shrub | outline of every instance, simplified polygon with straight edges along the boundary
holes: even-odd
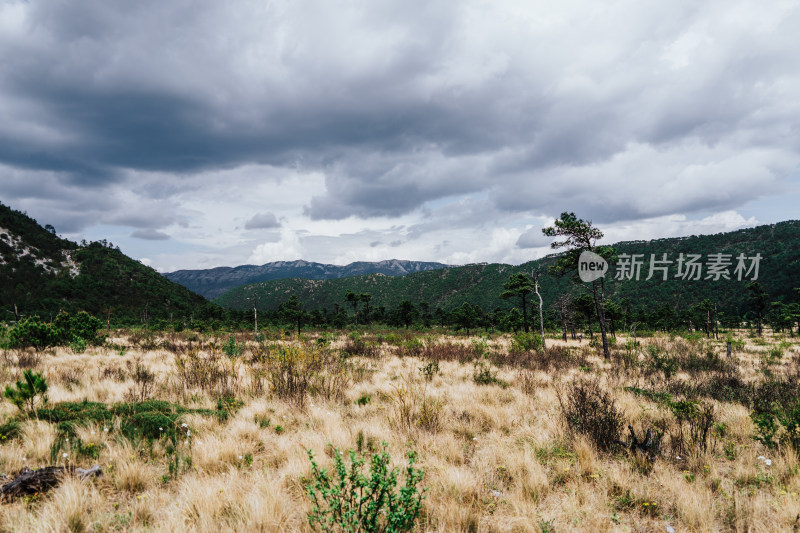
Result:
[[[658,373],[662,373],[665,380],[669,380],[679,368],[679,362],[677,358],[669,355],[665,349],[655,344],[648,344],[646,347],[646,360],[645,365],[646,369],[649,374]]]
[[[624,423],[623,413],[618,409],[612,396],[601,388],[598,382],[593,380],[573,382],[565,390],[557,389],[557,396],[563,417],[567,424],[570,431],[581,433],[587,436],[600,450],[610,451],[620,443],[620,436]]]
[[[70,344],[70,349],[75,353],[84,353],[87,348],[87,344],[85,340],[76,336],[75,336]]]
[[[542,346],[542,339],[540,335],[535,333],[530,333],[520,332],[513,335],[510,352],[524,352],[541,350]]]
[[[19,433],[20,427],[20,423],[17,421],[12,419],[7,421],[0,426],[0,444],[4,444],[9,441],[17,437]]]
[[[43,375],[26,369],[23,373],[24,381],[17,381],[15,387],[7,386],[4,392],[4,397],[8,399],[21,411],[25,411],[26,406],[29,413],[33,412],[37,404],[37,398],[40,404],[46,404],[48,385]]]
[[[435,398],[425,396],[422,401],[417,416],[416,424],[422,429],[431,432],[435,432],[439,430],[441,426],[443,406],[441,401]]]
[[[229,358],[212,349],[209,353],[205,354],[195,347],[191,347],[185,352],[176,352],[174,357],[177,370],[176,375],[176,385],[185,396],[194,386],[216,397],[228,395],[235,395],[239,387],[239,377],[238,370],[239,358]]]
[[[342,352],[348,356],[377,357],[380,355],[380,349],[376,344],[364,341],[359,335],[355,334],[348,337],[342,350]]]
[[[423,352],[425,345],[423,341],[417,337],[412,336],[403,343],[401,347],[401,356],[420,356]]]
[[[314,374],[320,372],[323,368],[323,353],[317,346],[290,346],[279,346],[276,352],[267,357],[267,364],[273,391],[278,397],[292,401],[299,405],[303,404],[311,386]]]
[[[796,397],[793,402],[786,406],[781,406],[774,404],[771,410],[752,414],[752,418],[757,427],[757,433],[754,438],[766,446],[772,448],[780,444],[789,444],[800,456],[800,401]]]
[[[102,344],[105,339],[97,336],[97,332],[102,324],[98,319],[83,311],[73,315],[63,312],[59,313],[53,323],[47,323],[42,321],[37,317],[26,318],[17,323],[8,333],[10,347],[33,347],[38,351],[50,346],[71,345],[79,351],[84,351],[87,343]],[[79,349],[83,346],[83,350]]]
[[[63,312],[59,313],[54,321],[54,325],[60,333],[62,342],[75,342],[79,340],[96,345],[104,342],[105,338],[96,336],[103,323],[95,317],[84,311],[73,315]]]
[[[25,318],[12,327],[8,334],[9,345],[13,347],[32,347],[39,351],[44,348],[57,345],[61,337],[60,333],[54,325],[39,321],[37,318]]]
[[[705,452],[707,448],[710,432],[715,423],[714,408],[712,404],[690,400],[669,402],[669,406],[678,423],[677,430],[672,436],[672,445],[675,450],[685,453],[690,453],[693,449]]]
[[[308,454],[312,469],[312,477],[301,479],[314,507],[308,515],[309,524],[326,532],[332,531],[394,532],[411,531],[421,511],[425,490],[418,487],[423,477],[423,470],[414,467],[416,456],[414,451],[407,452],[408,464],[405,470],[405,485],[397,491],[398,469],[388,469],[391,458],[386,449],[387,445],[384,441],[382,451],[373,455],[370,460],[369,477],[361,473],[366,460],[351,449],[348,453],[349,465],[345,464],[342,452],[331,446],[334,463],[332,473],[320,468],[314,458],[313,452],[309,449]]]

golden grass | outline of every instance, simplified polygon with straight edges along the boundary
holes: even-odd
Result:
[[[573,350],[584,352],[590,370],[575,367],[552,372],[492,366],[506,386],[475,384],[472,365],[441,360],[439,374],[427,382],[418,369],[426,363],[414,357],[401,358],[385,344],[381,359],[359,362],[375,367],[362,381],[352,380],[339,401],[312,394],[302,406],[265,394],[253,394],[247,364],[237,366],[237,397],[245,403],[225,422],[203,415],[184,417],[193,434],[182,447],[191,458],[191,467],[175,478],[168,477],[168,460],[163,443],[134,445],[96,424],[77,430],[82,442],[97,445],[105,475],[87,482],[72,480],[33,500],[4,503],[0,509],[1,531],[310,531],[306,517],[310,507],[300,480],[311,472],[306,450],[311,448],[324,466],[330,463],[328,444],[350,450],[360,439],[366,449],[376,449],[386,440],[395,465],[400,466],[410,445],[418,452],[428,493],[417,531],[455,532],[462,531],[665,531],[668,524],[678,531],[791,531],[800,525],[800,468],[795,450],[767,450],[751,438],[755,430],[747,409],[735,403],[713,402],[717,418],[728,430],[713,449],[677,460],[666,453],[651,465],[623,451],[612,454],[600,453],[586,437],[570,435],[561,419],[556,389],[577,378],[595,374],[637,431],[672,419],[667,407],[622,390],[627,385],[643,386],[641,374],[627,373],[582,344],[570,341]],[[102,346],[77,355],[64,348],[49,351],[34,366],[48,377],[50,402],[85,400],[122,402],[133,385],[129,367],[136,358],[156,375],[153,397],[195,407],[215,407],[216,398],[200,389],[182,390],[176,380],[174,353],[161,349],[143,351],[132,346],[123,356]],[[56,432],[52,423],[27,419],[18,438],[0,446],[0,472],[47,466]],[[755,380],[763,365],[762,346],[749,346],[736,356],[743,375]],[[21,375],[16,352],[4,354],[0,374],[11,380]],[[508,338],[498,337],[488,343],[491,350],[504,351],[510,344]],[[777,369],[793,365],[797,345],[787,351]],[[683,340],[653,339],[675,350],[687,349]],[[1,417],[16,416],[16,409],[5,401],[0,407]],[[722,451],[727,442],[738,452],[731,460]],[[724,352],[724,341],[708,342],[708,346]],[[88,458],[73,464],[87,467],[96,461]],[[773,465],[767,467],[758,456],[770,456]],[[691,375],[679,375],[672,379],[691,380]],[[457,340],[468,347],[471,339]],[[122,335],[114,342],[127,344]]]

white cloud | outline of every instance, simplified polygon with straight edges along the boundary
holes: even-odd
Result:
[[[280,240],[277,242],[268,242],[260,244],[255,248],[248,259],[248,263],[258,265],[270,262],[299,260],[304,258],[304,251],[299,238],[296,232],[287,228],[282,231]]]

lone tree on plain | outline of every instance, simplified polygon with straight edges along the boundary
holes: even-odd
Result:
[[[525,333],[529,332],[529,326],[527,316],[527,295],[535,291],[534,285],[529,277],[522,273],[511,274],[509,279],[503,286],[505,290],[500,296],[505,299],[516,298],[520,299],[523,316],[523,326]]]
[[[592,226],[592,222],[579,219],[571,212],[565,212],[555,221],[553,226],[543,228],[542,231],[545,236],[552,237],[561,237],[565,239],[554,241],[551,245],[552,249],[567,248],[567,253],[551,267],[551,273],[562,276],[568,272],[577,272],[578,260],[581,252],[585,250],[594,252],[608,260],[614,257],[616,253],[612,247],[604,246],[596,246],[596,241],[603,237],[603,233],[598,229]],[[601,331],[604,357],[610,357],[606,326],[604,286],[603,278],[591,282],[592,294]]]

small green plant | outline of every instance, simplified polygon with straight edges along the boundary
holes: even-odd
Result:
[[[728,460],[732,461],[736,459],[738,454],[735,442],[729,440],[725,445],[723,449],[725,456]]]
[[[549,520],[541,520],[538,525],[541,533],[555,533],[554,519]]]
[[[309,525],[325,532],[381,532],[392,533],[412,530],[421,511],[425,490],[418,487],[425,473],[414,466],[417,458],[414,451],[407,452],[408,464],[405,469],[405,484],[397,490],[399,468],[389,469],[391,458],[386,449],[388,443],[382,442],[382,451],[371,456],[368,476],[362,473],[365,459],[353,450],[348,451],[349,464],[346,464],[343,452],[331,446],[334,464],[331,472],[319,467],[310,449],[308,454],[312,469],[311,479],[303,477],[302,482],[312,502],[312,510],[308,515]]]
[[[431,381],[435,375],[436,375],[440,372],[438,361],[434,360],[423,366],[419,368],[420,371],[423,375],[427,381]]]
[[[485,385],[497,384],[504,388],[508,386],[508,383],[498,378],[496,372],[492,372],[491,365],[483,361],[475,362],[473,376],[473,380],[476,384]]]
[[[228,357],[232,358],[241,355],[241,348],[237,345],[235,335],[231,334],[226,344],[223,345],[222,350]]]
[[[364,394],[357,399],[356,402],[357,405],[362,406],[366,405],[370,403],[371,399],[370,395]]]
[[[38,404],[43,405],[47,403],[47,395],[48,385],[43,375],[39,373],[36,373],[29,369],[24,371],[23,376],[23,381],[17,381],[15,387],[7,386],[4,392],[4,397],[10,400],[16,407],[22,411],[33,412]]]

